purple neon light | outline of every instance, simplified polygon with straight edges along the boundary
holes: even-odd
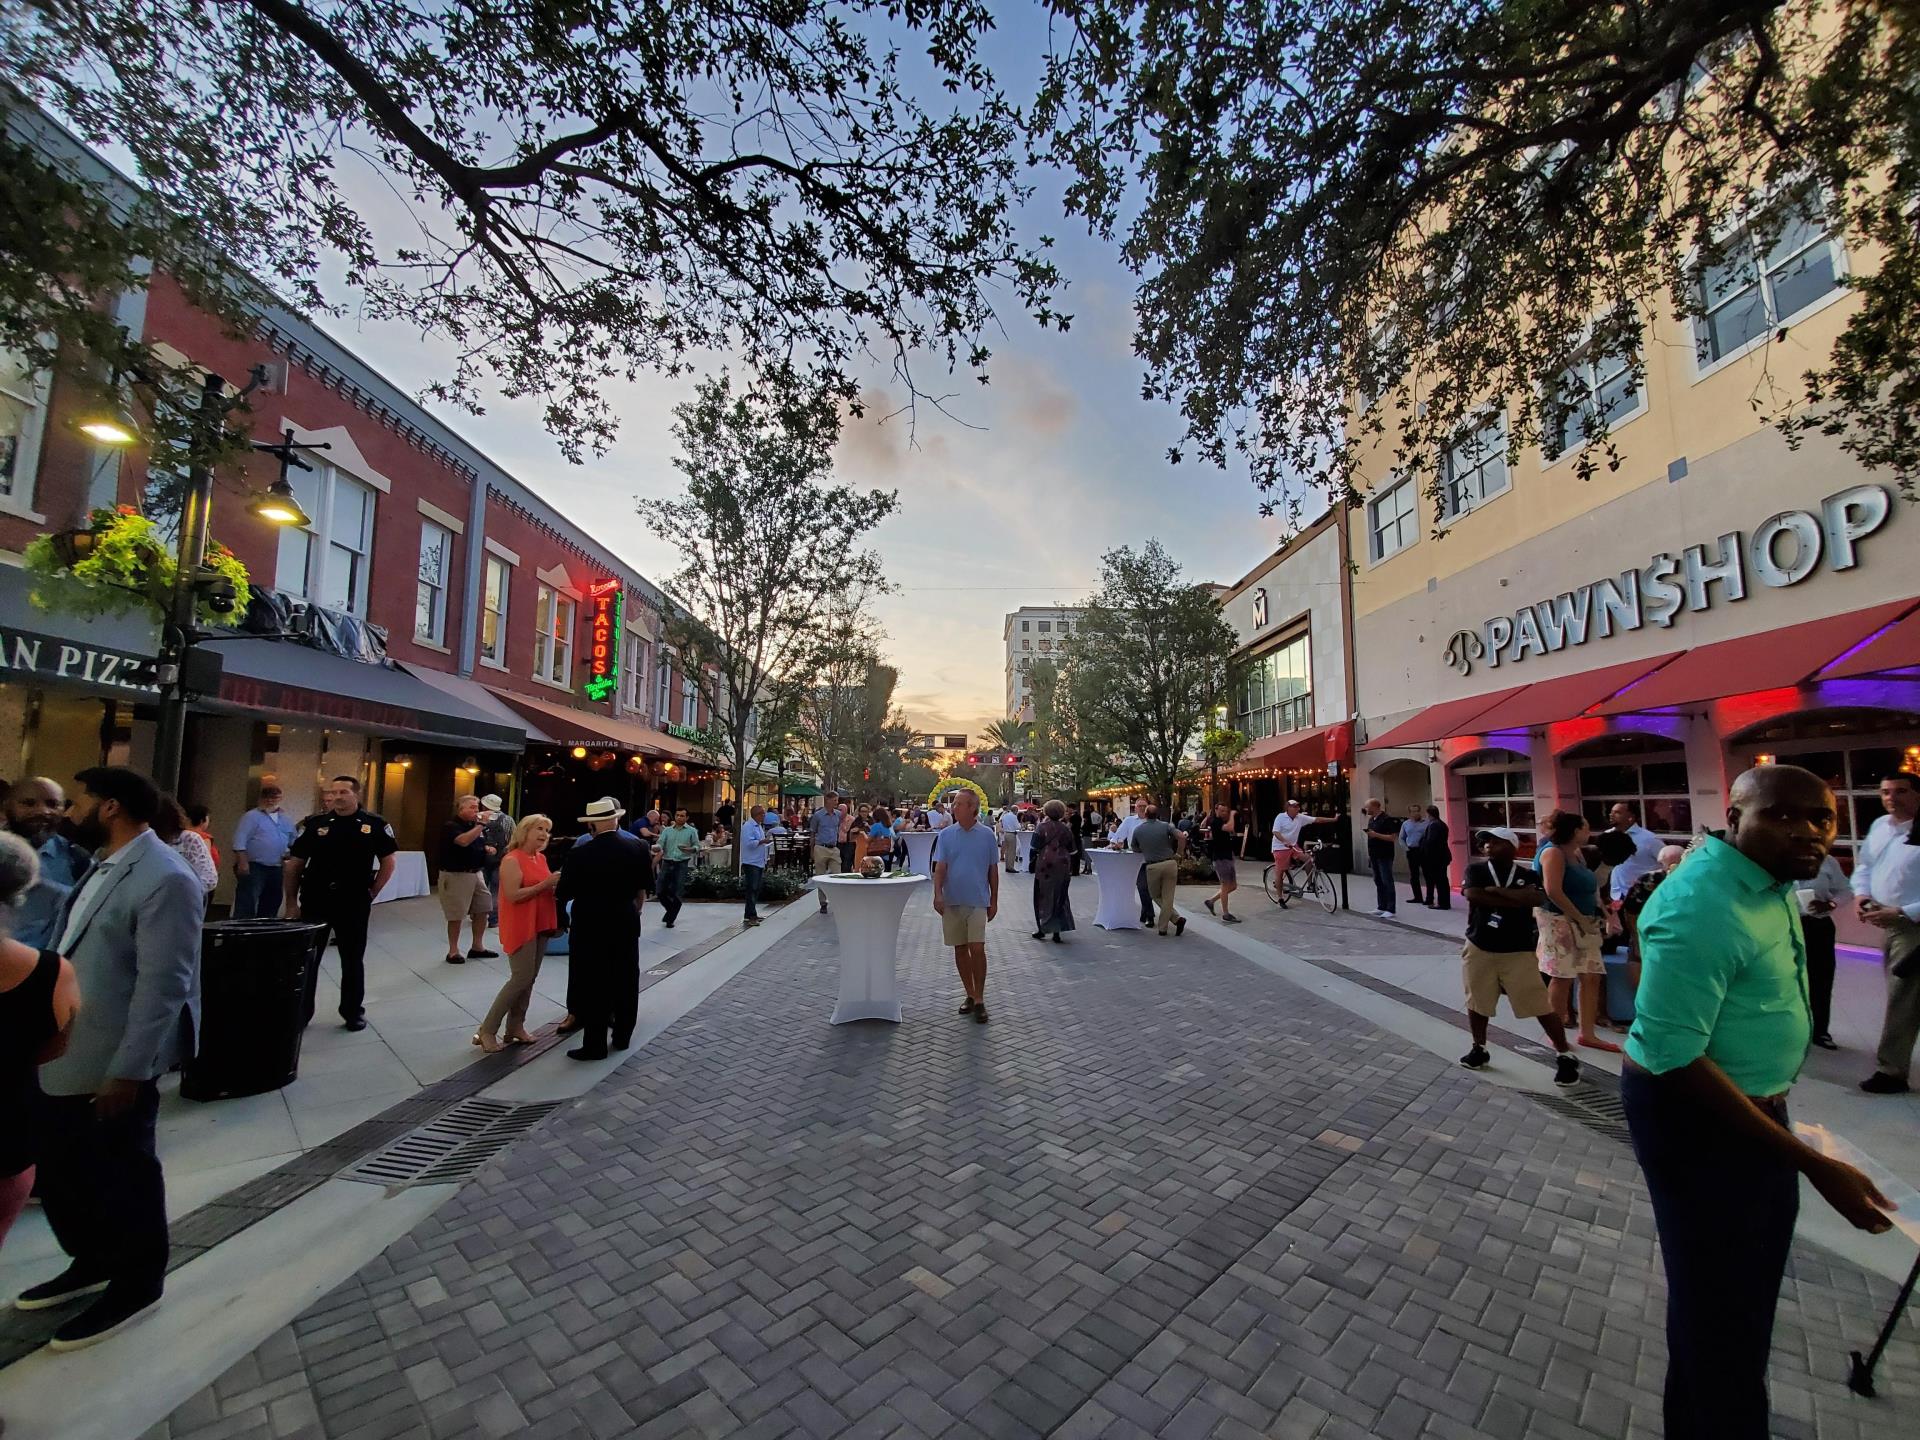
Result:
[[[1907,617],[1901,616],[1880,627],[1821,667],[1815,674],[1815,678],[1828,669],[1834,668],[1866,648],[1903,621]]]

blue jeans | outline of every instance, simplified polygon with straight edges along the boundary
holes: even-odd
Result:
[[[764,866],[742,864],[741,871],[744,901],[743,919],[752,920],[758,919],[756,904],[764,877]]]
[[[1394,870],[1394,860],[1390,857],[1379,857],[1369,856],[1369,863],[1376,889],[1376,909],[1392,914],[1397,912],[1396,888]]]
[[[247,874],[237,875],[233,915],[235,919],[270,918],[278,916],[283,906],[283,868],[277,864],[250,863]]]
[[[1711,1436],[1718,1440],[1764,1440],[1770,1433],[1766,1376],[1775,1312],[1799,1207],[1799,1178],[1793,1169],[1674,1096],[1671,1084],[1629,1065],[1621,1076],[1621,1094],[1633,1142],[1650,1194],[1667,1280],[1666,1332],[1669,1358],[1664,1390],[1665,1433],[1670,1436]],[[1785,1102],[1768,1106],[1777,1124],[1788,1125]]]

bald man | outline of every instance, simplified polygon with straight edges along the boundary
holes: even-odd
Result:
[[[1789,1129],[1786,1099],[1811,1039],[1806,952],[1794,893],[1795,881],[1816,876],[1837,832],[1835,797],[1819,777],[1797,766],[1777,765],[1749,769],[1732,786],[1725,839],[1709,835],[1653,893],[1636,925],[1642,972],[1620,1094],[1651,1198],[1668,1282],[1665,1430],[1668,1435],[1764,1440],[1770,1433],[1765,1380],[1775,1309],[1796,1221],[1801,1175],[1855,1227],[1877,1233],[1889,1229],[1888,1202],[1862,1173],[1807,1146]]]
[[[5,794],[5,825],[34,848],[39,860],[39,879],[29,891],[13,920],[12,938],[38,949],[50,948],[61,910],[70,891],[84,879],[94,865],[90,852],[61,836],[58,828],[67,811],[62,787],[46,777],[32,777],[15,782]]]

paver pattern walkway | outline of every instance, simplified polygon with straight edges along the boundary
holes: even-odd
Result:
[[[1646,1197],[1625,1147],[1459,1070],[1189,933],[1184,940],[1082,930],[1061,947],[1027,941],[1025,883],[991,932],[990,1025],[967,1022],[929,909],[913,907],[902,940],[906,1024],[830,1027],[835,958],[832,922],[813,918],[603,1084],[516,1146],[421,1226],[153,1430],[153,1436],[818,1436],[1620,1436],[1657,1434],[1663,1296]],[[1914,1434],[1920,1379],[1910,1338],[1890,1354],[1879,1403],[1850,1398],[1835,1378],[1892,1300],[1891,1285],[1800,1248],[1784,1296],[1772,1373],[1782,1436]],[[1092,883],[1081,881],[1075,909],[1092,913]]]

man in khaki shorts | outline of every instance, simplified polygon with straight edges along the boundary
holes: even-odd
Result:
[[[841,873],[841,854],[839,847],[845,828],[846,817],[835,791],[826,791],[821,798],[821,806],[808,817],[807,827],[810,838],[813,875],[817,876]],[[817,887],[820,913],[826,913],[829,909],[825,887]]]
[[[488,825],[482,820],[479,798],[470,794],[459,797],[453,817],[443,825],[439,857],[438,895],[447,927],[447,964],[464,964],[466,959],[493,958],[497,953],[484,947],[484,938],[493,899],[481,872],[489,862],[498,858],[495,846],[488,844]],[[462,920],[471,921],[472,945],[463,956],[459,947]]]
[[[991,829],[979,823],[979,799],[971,791],[961,791],[954,802],[953,823],[940,831],[932,852],[934,876],[933,907],[942,920],[944,942],[954,950],[955,963],[966,994],[958,1013],[984,1025],[989,1020],[983,996],[986,971],[986,927],[997,913],[999,882],[998,845]]]
[[[1475,837],[1484,858],[1469,863],[1463,889],[1470,906],[1463,956],[1463,976],[1473,1045],[1460,1062],[1466,1069],[1484,1069],[1492,1059],[1486,1047],[1489,1025],[1503,992],[1516,1019],[1537,1018],[1557,1053],[1555,1083],[1564,1087],[1579,1083],[1580,1071],[1559,1016],[1553,1013],[1535,954],[1538,935],[1533,909],[1545,900],[1534,869],[1517,858],[1518,836],[1506,826],[1481,830]]]

